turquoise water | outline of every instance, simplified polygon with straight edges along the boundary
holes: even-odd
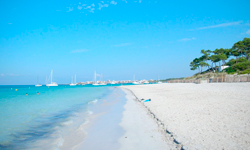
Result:
[[[107,86],[100,87],[84,86],[78,86],[72,87],[68,86],[48,87],[44,86],[40,87],[30,86],[24,85],[26,86],[0,86],[0,149],[20,149],[25,148],[26,145],[37,140],[41,138],[45,138],[49,137],[54,131],[57,126],[60,126],[60,123],[67,121],[68,118],[74,115],[75,112],[80,112],[87,111],[88,105],[97,100],[103,97],[111,92],[111,88]],[[39,95],[36,93],[39,92]]]

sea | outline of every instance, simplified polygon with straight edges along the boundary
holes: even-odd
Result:
[[[121,85],[111,86],[112,85],[103,86],[81,85],[74,86],[64,85],[60,85],[57,87],[47,87],[43,85],[42,87],[36,87],[33,85],[0,85],[0,149],[13,150],[18,149],[70,149],[74,146],[74,149],[82,149],[83,146],[91,150],[91,146],[96,146],[95,141],[101,132],[95,132],[103,128],[105,137],[98,140],[103,141],[110,135],[109,139],[113,139],[111,144],[105,146],[109,147],[112,145],[114,149],[119,146],[116,141],[123,134],[123,130],[119,127],[119,123],[122,117],[123,107],[126,101],[125,96],[121,89],[116,87]],[[115,134],[105,133],[107,128],[116,129]],[[109,125],[111,121],[113,124]]]

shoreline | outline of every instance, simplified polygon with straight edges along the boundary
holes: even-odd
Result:
[[[160,127],[159,129],[159,124],[153,119],[151,115],[139,102],[133,92],[125,88],[121,87],[121,88],[126,94],[127,101],[124,107],[125,109],[122,120],[120,124],[125,131],[125,134],[118,140],[121,144],[121,146],[120,150],[124,150],[131,149],[129,150],[148,149],[155,149],[159,150],[172,149],[176,149],[178,146],[170,140],[169,141],[170,137],[167,138],[163,133],[164,132]]]
[[[151,98],[151,102],[140,104],[148,110],[158,123],[160,128],[163,128],[166,136],[172,138],[166,138],[176,143],[179,150],[181,148],[186,149],[221,149],[225,148],[234,149],[245,149],[250,146],[250,135],[248,134],[250,131],[250,112],[248,108],[250,107],[250,94],[248,91],[250,88],[250,83],[217,83],[203,84],[181,83],[173,83],[169,84],[141,85],[121,87],[123,88],[131,90],[138,99],[146,99]]]

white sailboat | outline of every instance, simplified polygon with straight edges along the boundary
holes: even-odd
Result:
[[[39,84],[39,75],[37,79],[37,85],[36,83],[35,87],[41,87],[43,85]]]
[[[94,83],[92,85],[96,86],[100,85],[96,82],[96,70],[94,73]]]
[[[141,84],[135,80],[135,74],[134,76],[134,82],[131,83],[138,85],[136,84]]]
[[[161,84],[163,83],[160,81],[159,80],[159,75],[158,78],[158,82],[156,83]]]
[[[52,69],[50,77],[51,81],[51,83],[49,84],[47,84],[45,85],[49,87],[50,86],[57,86],[59,85],[55,82],[52,82],[53,72],[53,71]]]
[[[68,85],[72,86],[76,86],[77,85],[76,82],[76,74],[75,76],[75,83],[73,83],[73,75],[72,78],[71,83]]]
[[[104,82],[106,81],[102,81],[103,79],[103,74],[101,74],[101,81],[100,85],[108,85]]]
[[[105,82],[101,82],[99,85],[107,85]]]
[[[116,81],[113,80],[111,83],[112,84],[117,84]]]

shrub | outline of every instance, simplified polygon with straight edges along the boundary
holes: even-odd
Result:
[[[236,70],[232,69],[232,67],[229,67],[224,70],[229,74],[233,74],[236,73]]]
[[[240,74],[250,74],[250,68],[246,70],[240,72]]]
[[[229,60],[226,64],[226,65],[231,66],[236,63],[236,60],[234,59]]]
[[[250,61],[243,61],[245,62],[240,62],[231,66],[232,69],[235,70],[239,71],[243,71],[250,68]]]

